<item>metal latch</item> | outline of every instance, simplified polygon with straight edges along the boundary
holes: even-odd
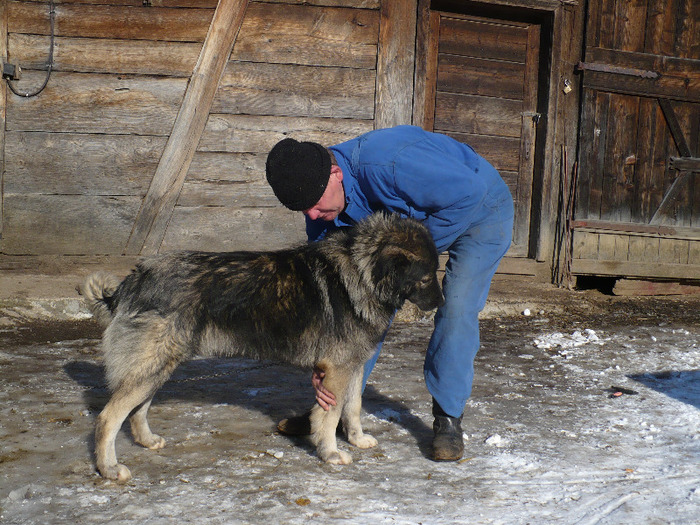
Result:
[[[521,113],[522,116],[531,118],[535,126],[539,123],[541,116],[541,114],[537,112],[531,111],[526,111]]]

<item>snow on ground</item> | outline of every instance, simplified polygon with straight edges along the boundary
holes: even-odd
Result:
[[[306,438],[290,439],[273,431],[277,419],[304,410],[311,399],[307,373],[275,365],[245,360],[196,360],[181,367],[155,398],[150,425],[169,442],[165,449],[151,452],[132,443],[126,425],[117,442],[119,458],[130,467],[135,479],[123,486],[98,478],[92,462],[92,429],[95,417],[107,399],[93,332],[60,340],[17,343],[13,333],[0,334],[0,522],[9,524],[130,523],[160,524],[175,523],[237,524],[241,523],[456,524],[696,524],[700,517],[700,327],[633,320],[622,326],[550,326],[546,319],[496,320],[484,324],[474,392],[465,414],[466,453],[459,463],[436,463],[427,458],[431,434],[430,402],[422,381],[422,360],[430,323],[396,323],[365,395],[365,428],[381,442],[375,450],[354,450],[341,437],[341,447],[351,452],[356,462],[345,467],[320,464]]]

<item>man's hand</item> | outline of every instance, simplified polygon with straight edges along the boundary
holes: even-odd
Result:
[[[314,368],[312,375],[312,385],[315,391],[317,403],[325,410],[327,411],[331,408],[329,407],[337,405],[335,395],[329,390],[324,387],[323,380],[325,376],[325,372],[319,368]]]

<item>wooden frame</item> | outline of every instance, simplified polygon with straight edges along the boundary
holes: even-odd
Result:
[[[560,218],[565,212],[559,200],[560,194],[565,194],[569,189],[562,186],[562,175],[573,172],[576,155],[579,95],[578,80],[573,67],[581,58],[584,19],[581,1],[541,1],[507,0],[492,2],[437,0],[420,0],[418,4],[419,20],[417,31],[417,57],[428,56],[426,62],[416,61],[413,123],[418,126],[430,121],[435,108],[427,107],[424,101],[434,99],[434,93],[428,93],[432,88],[422,80],[431,72],[426,69],[436,62],[428,55],[436,51],[427,46],[427,35],[435,29],[435,16],[429,16],[431,4],[434,8],[464,12],[465,8],[478,11],[480,16],[501,15],[512,10],[525,19],[540,20],[545,41],[550,42],[549,68],[539,78],[538,108],[542,114],[538,132],[543,134],[544,140],[538,141],[534,151],[535,163],[532,197],[528,256],[539,262],[550,262],[552,274],[556,272],[558,254],[562,247],[558,242],[562,226]]]

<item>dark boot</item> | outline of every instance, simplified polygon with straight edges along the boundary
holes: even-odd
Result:
[[[309,411],[299,416],[294,416],[280,421],[277,426],[278,431],[283,434],[296,436],[311,435],[310,411]]]
[[[447,415],[441,408],[438,403],[433,400],[433,414],[435,418],[433,424],[434,436],[432,444],[432,458],[436,461],[456,461],[461,459],[464,451],[463,436],[461,425],[462,419],[462,414],[457,418]]]
[[[311,428],[310,417],[311,411],[309,411],[299,416],[295,416],[284,419],[279,422],[277,426],[278,431],[283,434],[293,436],[303,436],[311,434]],[[336,431],[337,434],[342,434],[342,422],[339,422]]]

